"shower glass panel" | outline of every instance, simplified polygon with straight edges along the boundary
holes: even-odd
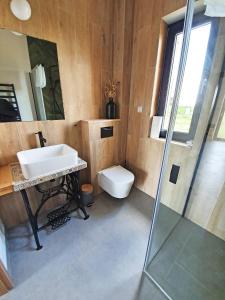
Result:
[[[169,299],[179,300],[192,299],[196,300],[215,299],[225,299],[225,139],[225,21],[225,17],[209,17],[204,15],[205,7],[201,2],[188,1],[188,15],[184,32],[178,34],[173,46],[173,59],[171,63],[169,72],[170,80],[167,87],[167,97],[165,104],[163,129],[168,129],[162,169],[155,205],[153,223],[151,228],[149,244],[145,262],[144,273]],[[184,35],[183,50],[180,50],[179,38]],[[180,74],[183,75],[182,84],[177,88]],[[179,56],[179,69],[177,65],[177,56]],[[188,47],[185,52],[184,42]],[[178,71],[183,67],[183,73]],[[177,79],[174,84],[174,75]],[[187,63],[182,65],[182,60]]]

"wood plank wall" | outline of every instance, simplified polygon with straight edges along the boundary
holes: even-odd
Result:
[[[168,0],[164,1],[136,0],[134,10],[133,47],[130,100],[128,128],[127,151],[126,159],[129,167],[134,173],[136,177],[136,186],[155,198],[158,181],[164,145],[162,140],[152,139],[148,137],[151,119],[154,114],[157,103],[158,91],[157,83],[162,66],[160,62],[159,51],[160,45],[163,41],[162,37],[165,35],[165,25],[162,18],[167,15],[185,6],[186,1],[174,1]],[[171,147],[168,165],[163,186],[162,197],[162,202],[169,207],[180,213],[182,212],[190,185],[196,161],[208,122],[212,100],[214,95],[215,88],[217,84],[224,56],[224,23],[221,18],[218,40],[217,51],[213,61],[213,65],[207,87],[207,92],[204,99],[204,105],[200,115],[200,119],[192,147],[188,147],[181,143],[172,142]],[[218,190],[218,195],[214,194],[209,197],[210,193],[201,180],[206,197],[194,197],[190,202],[186,217],[223,239],[225,239],[224,217],[225,213],[224,196],[224,189],[222,179],[220,188]],[[181,166],[177,184],[175,185],[169,182],[170,171],[172,164]],[[143,112],[138,114],[137,110],[138,105],[143,107]],[[220,178],[224,175],[220,171]],[[197,181],[196,188],[200,183]],[[204,164],[205,169],[208,164]],[[206,199],[208,203],[204,203]]]
[[[0,261],[0,296],[6,293],[11,289],[12,289],[13,285],[8,273],[5,268],[1,260]]]
[[[80,134],[80,130],[79,126],[72,126],[81,119],[96,118],[103,117],[104,101],[102,90],[103,83],[112,75],[112,39],[111,26],[113,19],[112,11],[113,9],[113,1],[109,0],[66,0],[62,1],[58,0],[31,0],[32,16],[30,20],[23,22],[18,21],[12,14],[9,9],[10,0],[4,0],[0,2],[0,27],[21,32],[33,36],[49,40],[57,43],[59,60],[60,73],[66,120],[58,121],[33,122],[7,123],[0,124],[0,165],[6,164],[15,160],[17,151],[32,148],[36,146],[36,140],[34,134],[37,130],[42,130],[49,144],[53,144],[65,142],[81,151]]]
[[[105,116],[105,101],[103,91],[103,86],[108,79],[113,78],[121,82],[121,92],[117,100],[118,106],[118,116],[121,120],[120,136],[123,141],[119,150],[121,159],[125,163],[128,109],[129,105],[130,78],[129,73],[131,62],[130,50],[132,42],[132,26],[133,0],[33,0],[29,1],[32,8],[32,18],[24,22],[17,20],[11,13],[9,9],[10,0],[1,0],[0,5],[0,28],[6,28],[40,38],[46,39],[57,43],[58,50],[60,74],[62,89],[65,114],[66,119],[58,121],[7,123],[0,123],[0,166],[16,160],[16,155],[18,151],[36,147],[35,132],[41,129],[49,144],[66,143],[77,149],[82,158],[82,148],[80,120],[101,118]],[[14,193],[0,198],[0,216],[8,228],[27,220],[22,201],[19,193]],[[30,194],[34,198],[38,197],[31,188]]]
[[[99,118],[103,116],[104,100],[102,92],[102,86],[107,79],[112,76],[112,38],[111,27],[113,20],[113,2],[109,0],[66,0],[62,1],[58,0],[31,0],[32,14],[32,18],[24,23],[19,21],[10,13],[9,6],[10,1],[4,0],[0,2],[0,27],[21,32],[33,36],[49,40],[57,43],[59,60],[59,64],[64,106],[66,119],[58,121],[7,123],[0,124],[0,165],[6,164],[15,160],[17,151],[23,150],[36,147],[36,140],[34,134],[37,130],[42,130],[43,134],[47,139],[49,145],[59,143],[66,143],[77,149],[82,157],[81,138],[80,126],[74,126],[79,120],[89,118]],[[26,216],[22,201],[19,193],[14,193],[5,197],[1,197],[0,204],[0,215],[7,228],[26,221]],[[35,199],[37,196],[31,188],[31,197]],[[37,206],[37,201],[33,201],[33,206]]]
[[[154,114],[158,95],[160,74],[162,67],[162,55],[160,58],[158,49],[160,48],[163,42],[163,34],[165,37],[165,29],[163,21],[163,17],[185,6],[186,1],[182,0],[177,1],[167,0],[161,0],[157,1],[151,0],[139,0],[135,1],[134,14],[133,41],[133,54],[132,59],[131,82],[128,131],[127,144],[127,152],[126,157],[128,166],[134,173],[136,177],[136,186],[152,196],[155,197],[161,164],[163,148],[163,143],[152,139],[148,137],[151,119]],[[143,110],[140,114],[137,112],[137,106],[142,106]]]
[[[82,121],[81,124],[84,148],[83,157],[87,161],[89,169],[89,182],[91,182],[94,187],[94,194],[96,195],[102,192],[102,189],[98,186],[98,182],[97,173],[102,170],[118,164],[123,164],[121,153],[119,150],[121,148],[120,144],[122,141],[120,137],[121,129],[121,119],[116,119],[114,120],[90,120]],[[113,126],[113,136],[105,138],[101,138],[101,127],[108,127]]]
[[[120,94],[116,100],[118,107],[118,116],[121,120],[120,138],[123,142],[119,150],[122,163],[127,161],[127,165],[134,173],[136,177],[136,186],[154,197],[156,192],[164,144],[148,137],[151,118],[155,113],[159,88],[159,80],[162,69],[162,58],[159,54],[159,50],[163,45],[166,32],[162,17],[167,15],[185,6],[186,0],[62,0],[30,0],[32,8],[32,19],[25,22],[18,21],[11,13],[9,9],[10,0],[0,0],[0,27],[22,32],[36,37],[50,40],[57,43],[58,48],[60,72],[66,119],[61,121],[28,122],[0,124],[0,166],[16,160],[16,151],[37,147],[34,132],[41,129],[49,144],[66,143],[77,149],[82,157],[82,148],[80,120],[104,117],[105,113],[105,100],[102,92],[105,81],[112,77],[120,82]],[[0,216],[8,227],[14,226],[27,220],[19,193],[14,193],[0,199]],[[185,161],[185,155],[189,155],[189,149],[174,143],[170,158],[170,164],[175,163],[187,166],[181,169],[185,177],[189,173],[187,182],[191,180],[191,173]],[[178,198],[185,195],[182,184],[175,187],[167,186],[164,192],[171,195],[168,205],[174,205],[172,196],[175,192]],[[137,106],[143,106],[143,112],[137,113]],[[178,205],[175,209],[179,211],[181,209]],[[31,195],[36,197],[35,193],[31,191]]]
[[[120,147],[120,156],[125,163],[126,157],[127,131],[128,123],[128,116],[130,99],[131,79],[132,54],[133,42],[133,22],[134,4],[135,0],[114,0],[114,11],[113,34],[113,78],[120,82],[120,93],[117,100],[118,108],[119,113],[118,116],[121,120],[120,129],[120,136],[123,146],[124,147]]]

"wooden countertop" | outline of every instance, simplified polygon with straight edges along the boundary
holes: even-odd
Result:
[[[0,169],[0,196],[13,192],[13,183],[11,171],[10,165],[5,165],[7,166],[1,166]]]

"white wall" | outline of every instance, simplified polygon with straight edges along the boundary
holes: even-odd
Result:
[[[35,113],[34,104],[31,85],[30,83],[29,74],[31,72],[31,68],[28,49],[26,35],[18,36],[7,30],[0,29],[0,83],[6,84],[9,83],[9,84],[13,83],[15,86],[16,94],[20,111],[21,117],[23,121],[30,121],[35,119]]]
[[[30,72],[31,70],[29,55],[27,44],[26,36],[24,35],[16,35],[14,34],[10,31],[4,29],[0,29],[0,69],[3,70],[11,70],[18,71],[23,70],[26,72]]]

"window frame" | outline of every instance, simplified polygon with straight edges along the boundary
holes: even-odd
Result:
[[[208,44],[203,69],[200,85],[193,113],[189,131],[188,133],[176,131],[173,132],[173,140],[182,142],[186,142],[194,139],[201,111],[205,96],[206,91],[206,87],[204,82],[208,82],[212,65],[213,55],[217,36],[218,32],[218,18],[211,18],[200,13],[195,15],[192,24],[192,28],[198,27],[211,22],[211,27],[210,31]],[[176,35],[183,32],[184,20],[182,20],[168,26],[167,42],[166,43],[162,75],[159,94],[157,111],[157,115],[164,118],[167,102],[167,94],[170,80],[171,66],[172,68],[174,50]],[[166,137],[167,130],[162,128],[160,133],[160,137]]]

